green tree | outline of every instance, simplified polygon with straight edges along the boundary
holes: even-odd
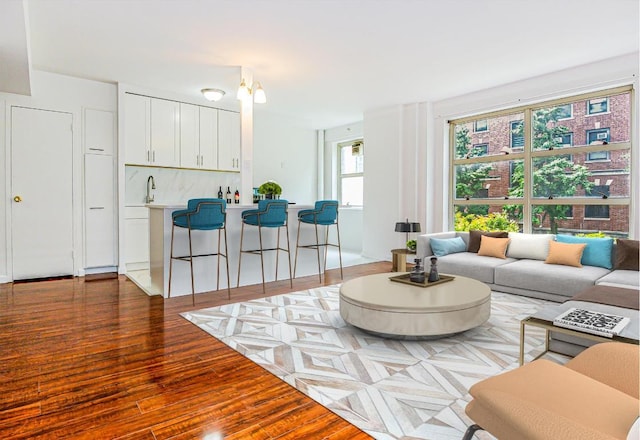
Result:
[[[594,184],[589,181],[590,173],[586,167],[572,162],[569,155],[555,156],[534,159],[533,174],[533,197],[543,197],[552,198],[575,195],[579,188],[589,191]],[[569,132],[568,128],[557,124],[560,113],[559,107],[549,109],[540,109],[533,113],[533,150],[554,150],[562,147],[562,137]],[[533,226],[539,226],[548,220],[550,225],[551,233],[556,234],[558,229],[558,221],[566,219],[571,207],[564,205],[537,205],[532,208],[532,222]],[[515,197],[524,197],[524,173],[523,162],[518,162],[513,170],[509,195]],[[522,220],[522,207],[514,205],[504,206],[504,210],[513,218]],[[523,135],[523,126],[519,125],[513,132],[518,135]]]
[[[488,177],[491,167],[484,164],[456,165],[456,198],[468,198],[475,197],[483,189],[484,181]],[[472,147],[468,127],[461,125],[456,127],[455,142],[456,154],[455,158],[466,158],[481,156],[481,151]],[[472,205],[465,207],[465,212],[475,214],[488,214],[488,205]]]

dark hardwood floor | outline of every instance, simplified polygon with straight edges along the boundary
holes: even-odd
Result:
[[[0,439],[53,438],[136,439],[370,439],[368,435],[280,380],[179,316],[180,312],[262,297],[261,285],[232,289],[232,299],[228,301],[226,291],[197,295],[195,307],[188,296],[164,301],[159,297],[149,297],[123,276],[113,279],[86,281],[81,278],[19,284],[0,284]],[[295,279],[291,290],[287,279],[267,285],[268,296],[320,286],[318,276]],[[390,271],[391,263],[382,262],[344,268],[344,280],[368,274]],[[340,283],[339,270],[327,271],[323,285]]]

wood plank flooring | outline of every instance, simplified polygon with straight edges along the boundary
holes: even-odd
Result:
[[[232,289],[232,299],[228,301],[226,291],[197,295],[195,308],[189,296],[164,301],[159,297],[149,297],[124,276],[113,279],[86,281],[81,278],[19,284],[0,284],[0,439],[66,438],[109,439],[205,439],[209,440],[256,439],[370,439],[366,434],[180,317],[180,312],[262,297],[262,285]],[[317,276],[295,279],[291,290],[288,280],[269,283],[266,294],[273,295],[321,286]],[[369,274],[390,271],[391,263],[382,262],[344,268],[344,280]],[[339,270],[327,271],[322,286],[340,283]]]

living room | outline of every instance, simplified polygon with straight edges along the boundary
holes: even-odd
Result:
[[[242,197],[250,197],[251,188],[267,180],[275,180],[283,186],[283,197],[306,206],[321,198],[339,198],[336,151],[339,143],[363,139],[366,164],[363,181],[363,207],[344,207],[341,213],[341,233],[350,244],[347,249],[371,261],[389,262],[391,249],[405,247],[405,236],[393,231],[394,223],[407,219],[420,223],[423,233],[450,231],[453,226],[453,203],[451,199],[451,169],[449,120],[624,86],[632,86],[631,109],[640,109],[637,92],[639,64],[636,23],[630,31],[623,25],[619,41],[609,42],[607,48],[580,51],[575,47],[563,55],[568,62],[544,65],[545,55],[537,56],[538,67],[529,65],[511,76],[499,71],[484,71],[466,85],[434,92],[412,99],[401,93],[394,98],[385,97],[375,106],[368,102],[355,111],[350,108],[332,120],[279,113],[275,105],[279,100],[276,87],[269,89],[268,75],[276,76],[260,61],[255,61],[252,70],[253,77],[262,82],[269,100],[265,107],[252,106],[252,129],[242,134],[252,138],[250,173],[241,173],[252,183],[244,187],[237,174],[216,175],[214,192],[218,190],[218,182],[240,183]],[[86,261],[84,137],[80,128],[87,108],[110,112],[118,123],[122,94],[128,91],[198,105],[210,105],[196,96],[207,83],[189,85],[195,94],[177,90],[159,90],[158,86],[129,82],[125,79],[74,75],[59,67],[47,66],[43,60],[41,36],[32,41],[34,66],[29,72],[31,95],[0,92],[0,163],[8,177],[0,183],[0,191],[8,195],[0,205],[0,243],[5,251],[0,256],[0,281],[9,285],[15,278],[12,248],[17,242],[10,203],[16,196],[11,178],[11,113],[13,107],[29,107],[70,113],[77,128],[73,135],[74,150],[71,163],[73,202],[70,218],[75,258],[72,262],[72,274],[76,277],[92,273]],[[128,245],[124,215],[127,197],[127,171],[125,162],[116,152],[112,156],[114,168],[113,184],[114,222],[109,234],[113,244],[113,263],[100,266],[106,272],[115,270],[124,275],[127,265],[125,249]],[[640,191],[637,116],[632,116],[631,143],[628,228],[625,235],[637,239],[640,232],[640,205],[635,201]],[[239,112],[243,109],[234,96],[243,70],[236,65],[231,70],[226,100],[216,104],[220,109]],[[173,171],[151,166],[141,168],[156,177],[156,200],[160,200]],[[337,107],[349,90],[326,90],[322,84],[325,96],[334,96],[336,102],[322,105]],[[26,2],[38,16],[32,21],[34,26],[46,16],[47,6]],[[414,79],[412,62],[403,68],[406,82],[425,82]],[[631,10],[626,16],[637,16],[637,6],[628,6],[634,2],[620,1],[620,6]],[[447,62],[439,62],[430,68],[447,72]],[[212,72],[230,73],[225,66],[209,66]],[[341,282],[332,270],[330,278],[336,284]],[[489,2],[494,7],[508,7],[502,2]],[[282,286],[277,283],[273,292],[283,293]],[[500,38],[486,40],[499,47]],[[463,76],[457,78],[458,83],[465,83]],[[378,270],[388,270],[386,266],[376,266]],[[304,88],[296,92],[305,97]],[[518,64],[509,56],[508,63]],[[136,182],[138,192],[144,188]]]

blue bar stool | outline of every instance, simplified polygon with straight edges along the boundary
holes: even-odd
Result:
[[[263,294],[265,293],[264,260],[262,252],[269,251],[276,251],[276,269],[275,280],[278,280],[278,263],[279,251],[287,252],[287,257],[289,268],[290,285],[293,287],[292,283],[288,223],[288,200],[260,200],[258,204],[258,209],[246,210],[242,212],[242,224],[240,246],[240,254],[238,270],[238,285],[240,285],[241,262],[243,253],[259,254],[261,259],[262,280]],[[259,243],[260,249],[243,250],[244,225],[258,226]],[[275,248],[263,248],[262,228],[277,228],[277,242]],[[287,242],[287,249],[280,248],[280,227],[285,227]]]
[[[303,210],[299,211],[298,216],[299,221],[296,244],[296,251],[294,267],[294,278],[296,273],[298,250],[300,248],[316,249],[318,264],[318,271],[320,282],[322,282],[322,275],[326,269],[326,261],[328,246],[338,247],[341,279],[343,279],[343,274],[341,252],[340,238],[338,222],[338,212],[339,202],[336,200],[323,200],[315,202],[315,209]],[[316,244],[300,245],[300,231],[302,223],[311,224],[315,225]],[[329,226],[336,225],[337,239],[337,244],[328,243]],[[326,233],[324,243],[319,242],[318,225],[325,226]],[[320,264],[320,247],[324,247],[324,262],[322,270]]]
[[[224,257],[226,264],[228,297],[230,300],[230,290],[227,239],[226,228],[226,203],[223,199],[200,198],[198,199],[189,199],[187,209],[172,212],[172,229],[168,297],[171,297],[172,264],[174,259],[176,260],[189,261],[190,265],[192,296],[192,302],[195,306],[195,291],[193,267],[193,258],[209,256],[217,256],[217,286],[216,290],[219,290],[220,272],[220,257]],[[191,230],[218,230],[218,235],[217,252],[197,255],[193,255]],[[189,245],[189,256],[174,256],[173,249],[175,227],[184,228],[188,230]],[[221,253],[221,232],[224,231],[224,238],[225,246],[224,253]]]

